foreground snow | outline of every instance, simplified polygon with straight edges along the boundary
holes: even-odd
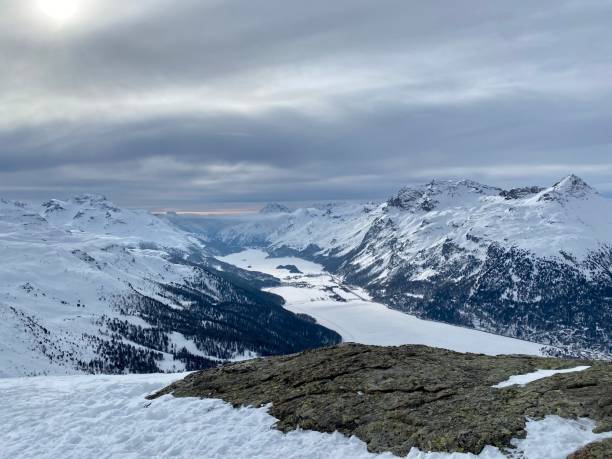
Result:
[[[285,298],[287,309],[297,313],[305,313],[315,318],[318,323],[336,331],[347,341],[375,345],[421,344],[463,352],[485,353],[490,355],[505,354],[517,354],[540,355],[543,345],[479,331],[421,319],[389,308],[384,305],[369,300],[367,293],[360,289],[343,285],[340,281],[324,271],[321,265],[294,257],[270,258],[262,250],[247,250],[221,258],[225,262],[244,268],[273,275],[283,280],[283,286],[268,290]],[[304,274],[291,274],[287,269],[276,269],[283,265],[294,265]]]
[[[591,367],[589,366],[577,366],[579,367],[557,370],[550,370],[542,369],[529,373],[521,375],[516,375],[512,376],[507,380],[493,386],[495,388],[502,388],[517,385],[525,385],[533,381],[559,374],[583,371]]]
[[[308,431],[297,431],[284,434],[272,428],[277,419],[269,415],[266,408],[234,408],[221,400],[186,398],[179,399],[168,395],[149,403],[144,396],[184,376],[184,374],[150,374],[152,375],[43,377],[0,379],[0,458],[81,458],[85,457],[108,458],[114,457],[131,458],[169,457],[178,458],[352,458],[394,458],[391,454],[376,455],[368,453],[365,444],[357,438],[348,438],[338,433],[330,434]],[[541,421],[530,421],[527,426],[527,439],[516,441],[517,453],[528,459],[560,459],[586,444],[605,436],[592,434],[594,423],[588,420],[573,421],[551,416]],[[500,459],[507,457],[496,448],[488,447],[478,456],[462,454],[424,453],[414,448],[407,457],[411,459]]]

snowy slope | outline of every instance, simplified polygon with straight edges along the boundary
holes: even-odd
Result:
[[[470,181],[435,181],[421,186],[404,188],[386,202],[375,204],[333,204],[256,217],[218,231],[213,238],[228,247],[260,247],[278,255],[295,254],[320,262],[332,272],[367,289],[375,299],[398,309],[418,316],[571,348],[571,352],[587,349],[598,355],[612,355],[612,200],[605,198],[578,177],[568,176],[548,188],[532,187],[504,190]]]
[[[79,372],[176,371],[210,366],[219,361],[260,354],[290,352],[316,345],[334,342],[333,334],[305,322],[282,309],[279,299],[261,292],[257,288],[236,284],[236,273],[225,273],[193,260],[205,260],[206,251],[195,238],[147,212],[119,209],[103,197],[86,194],[67,201],[52,200],[39,205],[2,200],[0,206],[0,376],[40,374],[59,374]],[[302,337],[293,336],[289,324],[294,324],[295,330],[305,332]]]
[[[121,209],[101,195],[86,194],[65,201],[54,199],[42,203],[38,213],[51,225],[72,232],[81,232],[98,235],[105,235],[120,238],[125,242],[146,243],[155,243],[165,247],[184,248],[199,244],[196,239],[176,229],[173,225],[143,210]]]
[[[184,374],[151,374],[147,375],[45,377],[0,379],[0,426],[0,458],[73,458],[94,457],[150,458],[157,457],[221,459],[281,458],[306,459],[349,458],[360,459],[379,458],[392,459],[394,455],[368,453],[365,443],[354,437],[348,438],[340,434],[298,430],[285,434],[273,428],[276,419],[267,413],[267,408],[234,408],[219,399],[178,398],[168,395],[152,401],[145,400],[145,396],[184,376]],[[512,440],[516,447],[512,456],[488,445],[480,455],[457,453],[426,453],[413,448],[408,455],[408,459],[503,459],[509,457],[522,457],[529,459],[563,459],[586,444],[609,437],[610,433],[593,434],[595,423],[589,419],[571,420],[549,415],[543,420],[527,422],[527,438]]]

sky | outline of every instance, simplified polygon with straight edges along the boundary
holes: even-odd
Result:
[[[612,195],[612,0],[507,1],[473,0],[469,2],[398,0],[310,0],[306,2],[275,0],[0,0],[0,197],[24,199],[64,198],[84,191],[105,194],[119,205],[157,209],[200,210],[221,207],[246,208],[268,201],[292,202],[385,198],[403,186],[438,179],[468,178],[497,186],[548,185],[573,172],[604,193]]]

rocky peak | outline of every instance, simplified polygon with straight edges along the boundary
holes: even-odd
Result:
[[[440,202],[447,201],[459,202],[464,199],[467,200],[484,196],[498,194],[501,190],[470,180],[461,180],[457,181],[449,180],[434,180],[424,185],[413,187],[404,187],[393,197],[388,201],[388,205],[412,211],[422,210],[427,212],[436,208]]]
[[[261,214],[269,214],[290,213],[291,209],[284,205],[277,203],[270,203],[266,205],[258,212]]]
[[[85,193],[87,194],[78,195],[70,199],[69,202],[76,205],[80,207],[90,208],[113,212],[120,212],[120,209],[113,204],[106,196],[97,194]]]
[[[553,185],[553,186],[543,191],[538,201],[549,201],[566,202],[571,199],[582,199],[597,194],[597,191],[590,186],[578,176],[571,174]]]
[[[401,189],[396,195],[388,200],[388,205],[406,210],[416,211],[419,210],[430,211],[434,209],[437,201],[432,200],[426,191],[419,188],[406,187]]]
[[[59,200],[55,199],[51,199],[47,201],[46,201],[41,204],[42,207],[46,209],[43,211],[47,214],[49,213],[62,211],[66,210],[65,207],[65,203]]]
[[[587,184],[584,180],[577,176],[573,174],[571,174],[555,184],[553,187],[556,190],[560,192],[573,193],[594,192],[596,191]]]
[[[69,200],[77,204],[97,203],[108,202],[107,196],[97,194],[89,193],[79,195],[75,196]]]

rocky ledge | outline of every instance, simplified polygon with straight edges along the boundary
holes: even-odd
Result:
[[[155,394],[152,398],[170,393],[178,397],[205,397],[220,398],[237,406],[263,406],[271,403],[270,413],[278,419],[277,428],[285,432],[299,428],[327,432],[339,431],[347,435],[355,435],[366,442],[370,451],[405,455],[414,446],[426,451],[465,452],[479,453],[487,444],[510,449],[510,439],[525,436],[526,419],[555,415],[568,418],[589,417],[597,422],[597,431],[612,431],[612,363],[588,362],[591,367],[585,371],[560,374],[534,381],[524,386],[492,387],[514,375],[529,373],[539,369],[562,369],[585,365],[584,361],[518,356],[490,356],[460,353],[422,346],[380,347],[352,344],[345,344],[287,356],[252,360],[194,373]],[[612,442],[592,444],[575,454],[576,458],[612,457]]]

